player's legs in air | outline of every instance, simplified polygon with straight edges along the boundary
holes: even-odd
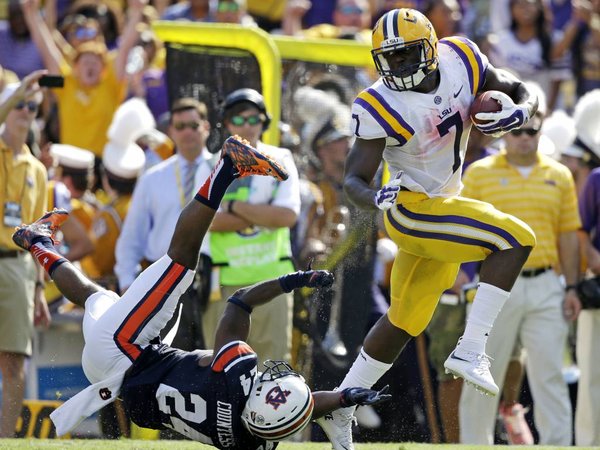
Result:
[[[82,364],[87,377],[94,383],[126,370],[150,341],[156,337],[175,312],[181,294],[187,290],[193,279],[200,246],[224,194],[229,185],[235,178],[253,175],[269,175],[282,180],[287,179],[287,173],[281,166],[237,138],[229,138],[223,146],[221,159],[195,197],[181,212],[167,254],[143,272],[120,299],[113,293],[106,291],[89,280],[55,250],[52,236],[67,216],[66,211],[56,210],[46,214],[35,223],[22,227],[14,233],[13,239],[17,245],[31,252],[47,271],[63,294],[71,301],[86,308],[84,319],[84,336],[86,343],[82,357]]]

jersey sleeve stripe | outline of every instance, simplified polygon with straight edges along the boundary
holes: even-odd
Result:
[[[485,78],[483,63],[477,51],[473,48],[469,42],[455,37],[442,39],[440,42],[451,47],[459,56],[462,60],[467,71],[472,95],[476,94],[482,86]]]
[[[181,281],[187,273],[187,269],[179,264],[172,262],[158,279],[152,287],[130,312],[114,334],[113,339],[117,346],[130,360],[134,361],[141,354],[141,347],[134,343],[137,337],[146,324],[158,313],[174,289]]]
[[[355,102],[361,106],[370,113],[373,118],[380,124],[389,135],[398,139],[401,144],[405,143],[413,136],[414,131],[393,108],[392,109],[379,93],[372,89],[367,89],[359,94]]]
[[[253,349],[247,344],[241,341],[240,341],[235,345],[231,346],[224,351],[219,353],[212,363],[212,367],[213,371],[218,372],[229,370],[235,363],[254,355]]]

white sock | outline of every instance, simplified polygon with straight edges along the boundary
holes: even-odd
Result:
[[[495,320],[506,301],[509,297],[510,293],[490,284],[484,283],[479,283],[478,287],[467,321],[464,333],[459,343],[459,347],[464,350],[474,351],[480,354],[484,352],[489,333],[491,330]]]
[[[357,387],[370,388],[391,368],[392,364],[384,363],[371,358],[362,347],[360,353],[339,387],[338,390],[342,390],[351,387]]]

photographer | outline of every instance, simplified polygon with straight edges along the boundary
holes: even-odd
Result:
[[[32,154],[26,143],[27,136],[43,98],[38,82],[46,71],[35,71],[25,77],[21,83],[9,84],[0,95],[0,177],[3,187],[0,191],[0,213],[2,220],[0,227],[0,322],[0,368],[2,395],[0,429],[0,438],[14,438],[17,420],[20,413],[25,391],[25,359],[32,354],[34,325],[48,326],[50,317],[44,296],[43,271],[28,254],[15,245],[11,238],[15,226],[32,221],[44,211],[47,202],[46,169]]]

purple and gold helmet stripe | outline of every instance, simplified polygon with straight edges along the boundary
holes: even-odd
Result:
[[[398,37],[397,15],[398,11],[396,10],[392,10],[387,13],[382,17],[383,27],[383,41],[394,37]],[[395,27],[393,26],[395,22]]]
[[[496,226],[467,217],[455,215],[439,215],[413,213],[400,204],[388,211],[387,217],[391,225],[401,233],[415,237],[440,240],[462,244],[479,246],[494,251],[522,247],[517,238],[504,229]]]
[[[369,88],[360,93],[356,99],[355,102],[369,112],[374,119],[379,123],[389,136],[396,138],[402,146],[414,135],[414,130],[401,116],[395,109],[391,107],[379,93],[373,89]]]
[[[475,44],[467,39],[456,37],[451,37],[440,40],[439,42],[452,48],[462,60],[467,70],[472,96],[476,95],[483,85],[485,81],[485,75],[486,69],[483,65],[483,63]]]

